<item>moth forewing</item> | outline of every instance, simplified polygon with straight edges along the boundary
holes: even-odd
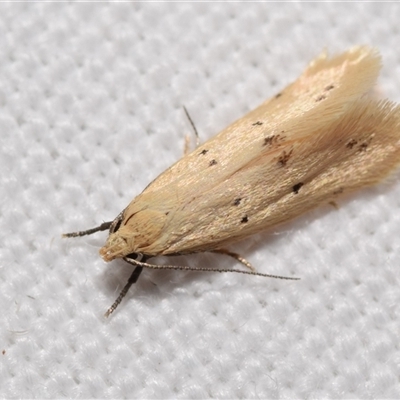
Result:
[[[330,59],[324,53],[313,61],[300,77],[277,95],[231,125],[175,164],[157,178],[138,196],[131,202],[125,211],[121,232],[117,232],[100,252],[106,260],[136,252],[152,255],[183,254],[218,249],[259,231],[274,226],[308,210],[324,200],[328,200],[342,188],[330,188],[318,195],[308,190],[310,198],[296,195],[306,192],[306,181],[311,189],[320,175],[324,173],[335,164],[335,159],[350,156],[350,151],[345,152],[334,136],[338,134],[334,128],[352,112],[355,103],[371,90],[380,69],[380,58],[377,52],[365,47],[359,47]],[[142,216],[150,210],[158,216],[152,221],[144,221]],[[347,129],[340,133],[343,141],[351,132]]]
[[[147,186],[143,193],[156,191],[170,184],[180,186],[193,183],[204,185],[206,189],[214,185],[214,179],[220,179],[227,175],[259,154],[259,142],[281,133],[282,129],[286,132],[285,136],[289,141],[291,137],[310,136],[309,127],[323,127],[342,113],[349,104],[371,89],[375,83],[379,73],[381,61],[378,52],[368,47],[357,47],[330,59],[325,52],[311,62],[308,67],[298,79],[283,90],[229,126],[185,157],[174,164]],[[233,159],[232,154],[239,156],[241,163],[237,164]],[[232,168],[222,171],[219,167],[227,165]]]
[[[177,162],[152,182],[127,207],[111,225],[109,239],[99,252],[106,261],[121,257],[137,267],[124,291],[136,280],[142,268],[192,269],[187,267],[153,265],[136,259],[135,255],[143,255],[143,261],[158,255],[189,254],[196,252],[217,251],[234,256],[223,248],[250,235],[283,223],[323,203],[336,199],[338,195],[377,182],[389,174],[400,161],[400,107],[388,101],[376,101],[369,96],[379,73],[380,57],[376,51],[367,47],[356,47],[331,59],[324,53],[315,59],[296,81]],[[248,266],[237,254],[237,260]],[[110,312],[119,304],[120,296]]]

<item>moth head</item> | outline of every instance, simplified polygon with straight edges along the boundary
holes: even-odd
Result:
[[[133,214],[126,212],[116,218],[111,227],[109,236],[105,244],[100,250],[100,254],[105,261],[110,261],[116,258],[122,258],[133,253],[144,253],[152,255],[148,250],[151,245],[159,238],[166,219],[165,214],[154,210],[146,209]]]

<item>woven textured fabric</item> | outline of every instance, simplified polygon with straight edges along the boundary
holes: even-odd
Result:
[[[150,181],[183,155],[185,135],[194,135],[181,106],[187,107],[203,142],[298,77],[309,61],[325,49],[334,54],[361,43],[379,48],[384,64],[378,89],[391,100],[400,101],[399,3],[92,3],[0,3],[0,160],[1,164],[0,279],[0,398],[400,398],[400,293],[399,268],[400,186],[398,173],[388,182],[339,201],[337,209],[328,204],[274,231],[252,237],[234,247],[261,272],[301,277],[301,281],[284,281],[243,275],[170,271],[145,271],[111,318],[104,320],[103,314],[116,297],[133,269],[120,260],[105,265],[97,253],[108,234],[104,233],[77,239],[61,239],[61,233],[89,228],[114,218]],[[227,268],[238,265],[228,257],[202,254],[191,256],[157,259],[158,263]]]

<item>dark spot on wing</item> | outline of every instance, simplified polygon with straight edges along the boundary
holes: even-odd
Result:
[[[293,150],[290,150],[290,152],[283,151],[278,160],[278,163],[281,167],[286,166],[287,163],[291,156],[293,152]]]
[[[265,138],[264,139],[263,146],[270,145],[274,142],[275,138],[275,135],[271,135],[273,136],[269,136]]]
[[[362,143],[359,147],[359,151],[362,152],[367,150],[369,143],[366,142]]]
[[[278,134],[279,135],[273,135],[265,137],[263,141],[263,146],[269,146],[277,144],[284,141],[285,137]],[[284,133],[284,131],[281,131],[281,133]]]
[[[298,193],[300,189],[304,184],[305,183],[300,182],[296,184],[295,184],[292,189],[294,190],[292,191],[296,194],[298,194]]]
[[[353,139],[351,139],[346,145],[347,148],[351,149],[358,143],[357,140]]]
[[[340,187],[333,192],[334,195],[338,195],[344,192],[344,188],[342,187]]]

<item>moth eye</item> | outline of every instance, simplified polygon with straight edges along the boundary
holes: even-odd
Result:
[[[113,222],[110,227],[110,231],[109,229],[110,234],[118,231],[121,225],[123,217],[121,213]]]
[[[120,227],[122,220],[119,220],[116,225],[115,228],[114,232],[115,231],[118,231]]]

